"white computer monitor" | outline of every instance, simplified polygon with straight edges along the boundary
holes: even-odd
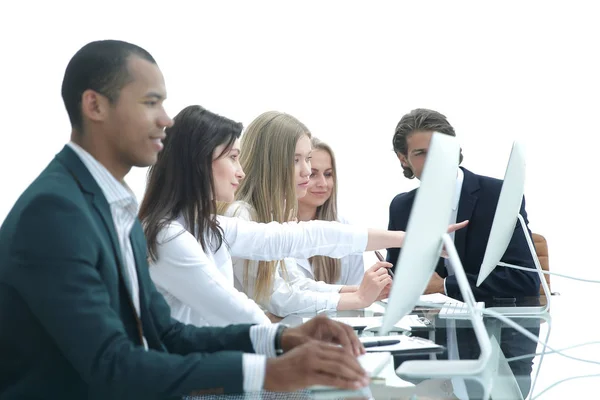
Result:
[[[519,142],[514,142],[512,148],[499,197],[484,257],[478,277],[476,286],[480,286],[499,263],[507,248],[513,235],[518,219],[524,193],[526,165],[524,151],[522,146]]]
[[[449,135],[434,133],[429,149],[420,184],[411,212],[406,231],[406,236],[396,266],[393,285],[379,334],[386,335],[398,321],[412,310],[426,288],[438,262],[443,245],[446,248],[464,301],[468,306],[473,327],[481,352],[478,360],[422,360],[406,361],[396,370],[399,376],[407,378],[436,378],[463,377],[481,380],[490,360],[492,350],[491,343],[484,325],[481,311],[476,309],[476,304],[472,291],[451,237],[447,232],[452,210],[452,202],[455,194],[460,150],[457,140]]]
[[[459,161],[460,147],[455,137],[439,133],[433,133],[423,171],[408,222],[405,239],[396,266],[394,277],[394,283],[388,299],[388,305],[382,322],[381,333],[386,334],[403,317],[411,312],[419,298],[423,293],[437,265],[443,245],[442,237],[447,231],[451,215]]]
[[[524,220],[520,214],[520,210],[524,193],[526,169],[525,152],[522,144],[515,141],[512,147],[497,205],[484,257],[477,280],[478,288],[498,265],[508,267],[512,265],[500,262],[514,234],[517,223],[519,223],[526,239],[544,290],[548,299],[550,294],[530,236]],[[545,312],[549,306],[549,300],[544,307],[502,307],[506,312],[514,313]]]

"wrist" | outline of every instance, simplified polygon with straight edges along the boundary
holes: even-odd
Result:
[[[398,246],[396,247],[402,247],[404,242],[405,236],[405,232],[403,231],[397,231],[398,239],[397,237],[398,242]]]
[[[278,375],[279,369],[277,365],[278,361],[277,358],[266,359],[264,381],[263,388],[266,390],[274,390],[277,386],[279,379]]]
[[[288,329],[287,326],[281,324],[279,325],[278,325],[274,340],[275,352],[277,356],[278,356],[284,353],[284,341],[285,331]]]
[[[369,306],[370,304],[366,299],[359,287],[359,289],[358,290],[352,293],[351,293],[355,298],[356,308],[364,308]]]
[[[340,294],[340,299],[336,308],[338,311],[353,310],[365,308],[364,304],[364,300],[362,300],[360,295],[358,291],[351,293],[344,293]]]
[[[283,354],[284,353],[288,352],[296,347],[301,345],[311,339],[306,335],[297,327],[292,328],[290,327],[286,327],[280,330],[280,348]]]

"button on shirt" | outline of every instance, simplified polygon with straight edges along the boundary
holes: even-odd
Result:
[[[135,260],[130,239],[131,231],[137,217],[138,205],[134,194],[125,183],[120,182],[99,162],[90,154],[74,142],[66,144],[75,152],[95,180],[109,204],[114,225],[116,231],[128,281],[128,285],[136,313],[141,318],[140,309],[139,286]],[[266,364],[266,357],[276,357],[274,344],[277,327],[276,323],[267,325],[257,325],[250,328],[250,339],[257,354],[243,354],[243,387],[245,391],[255,391],[262,390],[264,383]],[[148,349],[146,339],[143,338],[145,348]]]

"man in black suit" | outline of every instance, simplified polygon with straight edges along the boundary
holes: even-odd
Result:
[[[483,300],[495,297],[512,297],[539,296],[540,279],[537,273],[502,267],[497,267],[478,288],[476,283],[488,240],[502,184],[501,180],[475,174],[460,166],[457,178],[456,196],[453,205],[452,223],[469,220],[468,226],[453,233],[455,245],[475,297],[479,300]],[[444,115],[432,110],[416,109],[402,117],[396,128],[393,140],[394,150],[408,179],[420,179],[433,131],[455,136],[455,131]],[[457,299],[462,299],[456,278],[447,260],[441,258],[424,294],[441,293]],[[502,259],[504,262],[534,269],[534,264],[530,251],[521,227],[517,223],[510,243]],[[397,195],[390,203],[389,230],[406,230],[417,188],[415,190]],[[388,249],[387,261],[395,265],[401,249]],[[520,212],[526,222],[525,200],[523,199]],[[461,149],[460,162],[463,158]]]
[[[240,325],[218,328],[184,325],[171,318],[169,308],[149,277],[145,238],[137,216],[137,203],[123,179],[133,166],[143,167],[155,164],[165,129],[173,123],[163,108],[166,92],[163,76],[151,55],[142,48],[126,42],[108,40],[89,43],[77,52],[67,66],[61,92],[72,124],[71,140],[19,198],[0,228],[0,399],[158,399],[205,393],[236,393],[259,390],[290,391],[316,384],[332,385],[352,389],[366,385],[368,381],[356,358],[364,349],[350,327],[319,317],[295,329],[278,325]]]

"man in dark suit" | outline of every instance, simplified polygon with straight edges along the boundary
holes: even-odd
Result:
[[[539,296],[540,279],[537,273],[502,267],[497,267],[478,288],[476,283],[488,240],[502,184],[501,180],[491,178],[475,174],[461,167],[458,173],[456,195],[453,207],[453,221],[449,222],[469,220],[468,226],[453,233],[455,245],[475,297],[481,300],[497,297],[512,297]],[[396,128],[393,140],[394,150],[401,163],[405,177],[420,179],[433,131],[455,136],[454,130],[444,115],[432,110],[416,109],[403,116]],[[430,281],[425,293],[441,293],[458,299],[462,299],[456,278],[447,260],[441,259]],[[527,242],[518,222],[510,243],[502,259],[503,262],[533,268],[534,264]],[[410,192],[398,194],[390,204],[389,230],[406,230],[407,225],[417,189]],[[395,265],[401,249],[388,249],[387,261]],[[527,223],[524,199],[519,212]]]
[[[121,399],[146,399],[169,398],[198,393],[237,393],[250,390],[290,391],[317,384],[354,388],[366,385],[367,379],[355,357],[364,350],[351,328],[324,318],[318,318],[297,328],[287,328],[277,325],[254,326],[243,325],[220,328],[199,328],[179,323],[170,317],[170,309],[149,278],[145,239],[137,216],[137,203],[123,180],[132,166],[144,167],[153,164],[162,146],[164,129],[173,123],[163,108],[166,91],[162,74],[151,55],[139,47],[125,42],[109,40],[89,43],[77,52],[66,69],[61,92],[72,126],[71,141],[19,198],[0,229],[0,398]],[[334,347],[327,342],[342,344]]]

